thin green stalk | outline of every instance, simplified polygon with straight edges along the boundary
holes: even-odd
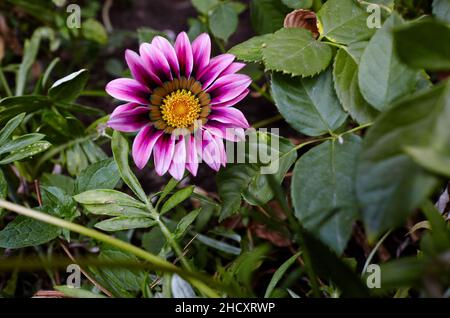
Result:
[[[0,70],[0,82],[1,82],[6,94],[8,97],[13,96],[12,92],[8,83],[5,76],[3,71],[1,67]]]
[[[271,124],[281,120],[283,119],[283,116],[280,114],[274,116],[257,122],[252,125],[252,127],[257,128],[265,127]]]
[[[184,271],[167,261],[147,252],[140,248],[105,234],[89,228],[40,212],[0,199],[0,207],[37,220],[87,236],[133,254],[138,257],[149,262],[161,270],[167,272],[176,273],[188,280],[191,284],[197,288],[203,293],[209,297],[216,298],[220,296],[191,272]]]
[[[372,250],[367,258],[365,263],[361,274],[364,275],[366,272],[367,268],[370,264],[376,252],[377,252],[381,245],[390,234],[391,234],[392,230],[389,230],[377,243]]]
[[[341,134],[341,136],[352,133],[356,132],[360,130],[364,129],[373,125],[373,123],[367,123],[362,125],[361,125],[345,132]]]
[[[251,87],[262,96],[267,99],[267,100],[273,104],[274,104],[274,101],[272,97],[264,90],[258,85],[254,82],[252,82]]]

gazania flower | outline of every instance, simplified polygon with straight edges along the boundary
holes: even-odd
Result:
[[[125,58],[134,79],[126,78],[116,79],[107,84],[106,91],[112,96],[127,103],[117,107],[111,115],[108,124],[113,129],[124,132],[138,132],[133,144],[132,155],[135,163],[140,170],[146,165],[153,153],[155,169],[160,176],[168,171],[174,178],[181,179],[186,169],[195,176],[197,172],[199,161],[203,161],[216,171],[227,162],[224,144],[224,139],[235,141],[243,136],[244,129],[250,127],[242,112],[233,107],[249,93],[250,78],[242,74],[235,74],[246,65],[234,62],[235,56],[226,53],[210,59],[211,43],[208,34],[202,34],[191,44],[185,32],[178,35],[174,47],[164,37],[155,37],[151,44],[145,43],[141,45],[138,54],[130,50],[126,51]],[[229,129],[235,129],[235,134],[229,134]]]

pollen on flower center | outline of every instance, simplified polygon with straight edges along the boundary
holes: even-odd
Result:
[[[186,128],[190,126],[199,118],[201,110],[201,105],[199,99],[193,94],[189,91],[185,89],[178,89],[165,97],[162,102],[161,111],[162,119],[166,122],[168,126],[176,128]]]

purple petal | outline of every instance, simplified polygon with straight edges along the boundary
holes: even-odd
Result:
[[[133,143],[132,152],[133,159],[137,167],[141,169],[146,165],[151,155],[153,148],[155,144],[160,138],[163,132],[155,129],[151,126],[147,125],[138,133]]]
[[[249,125],[245,117],[241,111],[237,109],[232,107],[230,107],[226,108],[214,109],[208,118],[222,123],[231,124],[244,128],[249,128]]]
[[[208,65],[210,61],[211,49],[211,41],[209,36],[207,33],[203,33],[194,40],[192,44],[193,57],[194,61],[194,68],[195,74],[202,70]]]
[[[197,147],[194,135],[190,135],[188,140],[187,147],[187,156],[186,167],[189,172],[194,176],[198,175],[197,174],[199,163],[198,155],[197,151]]]
[[[134,102],[145,105],[149,104],[150,91],[148,88],[137,81],[133,79],[124,78],[120,78],[112,81],[108,83],[105,89],[108,94],[117,99],[130,102]]]
[[[207,91],[212,97],[211,102],[212,104],[223,103],[233,99],[241,95],[248,87],[252,82],[251,78],[246,75],[240,74],[231,74],[219,78],[214,84],[210,86]]]
[[[151,73],[155,74],[159,79],[160,83],[173,79],[171,71],[170,66],[167,59],[157,47],[147,43],[143,43],[140,47],[140,53],[144,62],[145,66],[149,69]]]
[[[245,130],[239,127],[235,127],[234,125],[222,123],[215,121],[210,120],[204,127],[207,130],[213,135],[219,138],[235,142],[245,140]]]
[[[203,133],[202,147],[202,151],[201,153],[203,161],[210,167],[214,170],[218,171],[222,162],[222,156],[221,151],[215,139],[206,129]]]
[[[177,180],[181,180],[183,177],[186,166],[186,144],[185,140],[183,136],[180,136],[180,140],[176,143],[174,151],[173,159],[169,169],[169,173]]]
[[[219,75],[222,76],[223,76],[236,73],[245,67],[247,65],[244,63],[235,62],[231,64]]]
[[[175,43],[175,49],[179,62],[181,75],[188,78],[192,75],[194,61],[193,60],[193,54],[191,45],[188,37],[186,33],[182,31],[178,36]]]
[[[156,36],[152,41],[152,45],[153,45],[159,49],[160,49],[163,54],[167,60],[170,66],[172,71],[173,77],[179,77],[180,75],[180,69],[177,56],[175,50],[169,41],[165,38],[160,36]]]
[[[157,174],[161,176],[165,174],[168,170],[171,164],[173,157],[174,151],[175,139],[170,135],[164,135],[160,138],[159,138],[155,146],[154,158],[155,170]]]
[[[203,89],[207,89],[217,78],[233,61],[236,58],[230,54],[222,54],[211,59],[209,65],[198,74],[198,78],[203,84]]]
[[[142,60],[139,55],[135,52],[131,50],[126,50],[125,54],[125,58],[128,66],[130,69],[132,76],[138,81],[143,84],[147,86],[151,86],[154,82],[151,75],[149,73],[145,68]]]
[[[248,89],[247,89],[238,96],[228,101],[219,103],[211,103],[211,105],[213,109],[215,108],[228,107],[233,106],[240,102],[241,101],[249,94],[250,90]]]
[[[148,118],[149,109],[143,106],[139,106],[139,104],[132,103],[128,103],[117,107],[113,112],[110,117],[108,121],[108,126],[115,130],[126,132],[134,132],[139,130],[147,124],[149,123],[149,116]]]

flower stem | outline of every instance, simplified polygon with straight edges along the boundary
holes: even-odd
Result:
[[[283,119],[283,116],[280,114],[274,116],[257,122],[252,125],[255,128],[259,128],[264,127],[273,123],[279,121]]]
[[[209,297],[219,297],[219,295],[202,281],[193,273],[189,271],[185,271],[167,261],[147,252],[142,249],[128,243],[105,234],[89,228],[37,211],[0,199],[0,207],[37,220],[84,235],[103,242],[127,252],[131,253],[140,258],[147,261],[160,270],[167,272],[176,273],[185,278],[194,286],[203,293]]]
[[[257,84],[254,82],[252,82],[251,87],[258,93],[265,98],[270,102],[273,104],[274,104],[274,101],[272,97],[263,89]]]
[[[7,81],[3,71],[0,67],[0,81],[2,84],[4,89],[7,96],[8,97],[13,96],[12,92]]]

